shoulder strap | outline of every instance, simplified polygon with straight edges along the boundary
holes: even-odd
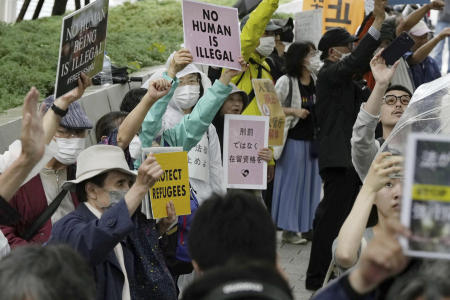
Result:
[[[288,97],[287,95],[288,102],[286,107],[291,107],[292,103],[292,97],[293,89],[292,78],[290,77],[288,77],[289,83],[289,88]]]
[[[25,230],[21,236],[23,239],[29,241],[36,233],[51,217],[55,212],[68,192],[67,190],[62,190],[56,197],[52,202],[37,218],[28,229]]]

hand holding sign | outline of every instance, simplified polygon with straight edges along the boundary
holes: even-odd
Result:
[[[241,56],[240,58],[239,56],[238,61],[241,67],[241,70],[229,69],[225,68],[221,75],[220,79],[219,79],[224,85],[228,85],[233,77],[241,73],[246,71],[248,68],[248,64]]]
[[[71,103],[81,98],[85,91],[87,87],[89,87],[92,83],[91,79],[85,74],[81,73],[80,77],[78,80],[78,86],[55,100],[54,104],[63,110],[66,110]]]
[[[152,154],[149,154],[147,158],[141,165],[138,170],[138,175],[136,178],[136,182],[135,184],[146,191],[155,184],[158,179],[163,175],[163,171],[156,159]]]
[[[169,67],[168,72],[169,77],[174,78],[175,78],[176,74],[182,70],[189,64],[193,62],[193,58],[189,50],[184,48],[179,50],[174,54]]]

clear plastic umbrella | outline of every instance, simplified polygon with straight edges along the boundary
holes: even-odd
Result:
[[[406,148],[408,135],[412,132],[418,132],[440,134],[450,134],[450,74],[428,83],[421,85],[415,92],[407,108],[389,136],[378,152],[388,151],[394,154],[404,155]]]

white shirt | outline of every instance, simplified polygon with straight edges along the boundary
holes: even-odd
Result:
[[[8,241],[1,231],[0,232],[0,259],[4,256],[6,256],[10,251],[10,249]]]
[[[124,283],[122,291],[122,300],[131,300],[130,290],[128,278],[126,269],[125,267],[123,251],[122,247],[120,243],[118,243],[114,248],[114,252],[118,261],[124,276]],[[99,219],[101,218],[102,214],[101,212],[91,205],[89,203],[85,202],[86,207]]]

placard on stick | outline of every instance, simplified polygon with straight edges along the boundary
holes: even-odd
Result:
[[[268,146],[269,117],[260,116],[231,115],[225,115],[224,132],[223,155],[224,174],[227,184],[227,188],[250,189],[266,189],[267,183],[267,163],[258,158],[258,151]]]
[[[269,146],[279,146],[283,144],[283,140],[285,120],[285,116],[284,112],[277,95],[273,82],[269,79],[252,79],[252,83],[258,107],[262,115],[270,117],[269,134]]]
[[[175,207],[176,215],[188,215],[191,213],[190,204],[190,197],[189,178],[187,152],[171,152],[174,151],[179,151],[179,149],[160,147],[156,147],[152,148],[143,148],[143,162],[149,153],[153,153],[157,161],[160,165],[164,172],[160,179],[149,190],[148,196],[150,200],[151,212],[151,217],[157,219],[167,217],[167,211],[166,206],[169,201],[172,200]]]
[[[63,17],[57,73],[55,88],[55,99],[76,87],[78,85],[77,81],[83,71],[87,76],[92,77],[102,70],[106,39],[108,11],[109,0],[96,0],[71,14]]]
[[[215,5],[188,0],[183,0],[183,19],[184,41],[185,47],[190,50],[195,63],[241,70],[241,66],[237,60],[241,56],[240,41],[240,34],[237,8],[228,7]]]
[[[422,257],[450,259],[450,136],[442,136],[419,133],[411,133],[408,140],[405,169],[405,179],[403,195],[401,220],[403,224],[411,230],[412,235],[410,239],[402,238],[401,242],[407,255]]]

